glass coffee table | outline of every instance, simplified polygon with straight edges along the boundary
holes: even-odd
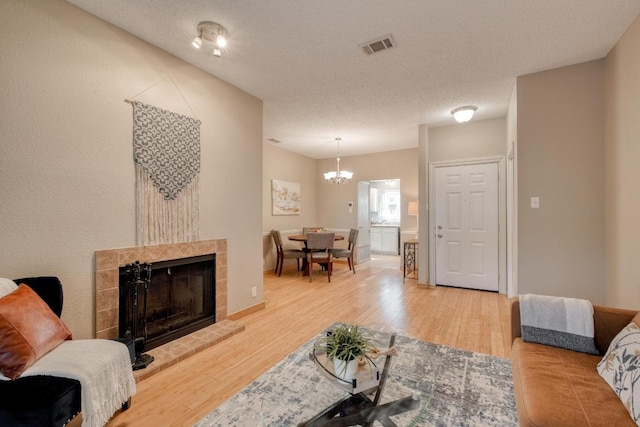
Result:
[[[370,367],[361,367],[352,382],[341,380],[334,375],[332,363],[327,363],[326,355],[312,346],[309,350],[307,363],[313,363],[316,367],[317,375],[306,379],[308,387],[297,389],[294,398],[289,388],[297,380],[292,377],[289,383],[280,381],[276,384],[265,386],[262,395],[259,426],[289,425],[303,427],[329,427],[359,425],[367,427],[372,426],[401,427],[418,425],[419,420],[429,404],[432,392],[429,381],[422,382],[403,377],[402,374],[393,374],[394,359],[402,357],[401,348],[399,355],[378,356]],[[389,339],[389,348],[393,347],[396,335],[392,332]],[[288,406],[291,413],[282,415],[283,406]]]

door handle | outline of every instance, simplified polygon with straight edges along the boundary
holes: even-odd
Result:
[[[443,227],[440,225],[437,226],[438,230],[442,230]]]
[[[437,234],[438,239],[439,238],[442,238],[444,236],[441,234]]]

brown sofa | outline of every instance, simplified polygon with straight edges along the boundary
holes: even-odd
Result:
[[[519,300],[514,299],[511,304],[512,357],[515,398],[520,426],[636,426],[628,412],[612,389],[598,374],[596,367],[606,352],[611,341],[636,315],[636,311],[594,306],[595,339],[600,355],[591,355],[534,343],[524,342],[521,337]]]

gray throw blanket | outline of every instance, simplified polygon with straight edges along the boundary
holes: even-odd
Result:
[[[526,294],[519,297],[520,303],[522,339],[528,342],[533,342],[590,354],[599,354],[594,339],[593,307],[589,301],[580,299]]]

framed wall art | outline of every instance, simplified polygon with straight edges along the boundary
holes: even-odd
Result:
[[[300,215],[300,185],[301,184],[274,179],[272,179],[272,215]]]

